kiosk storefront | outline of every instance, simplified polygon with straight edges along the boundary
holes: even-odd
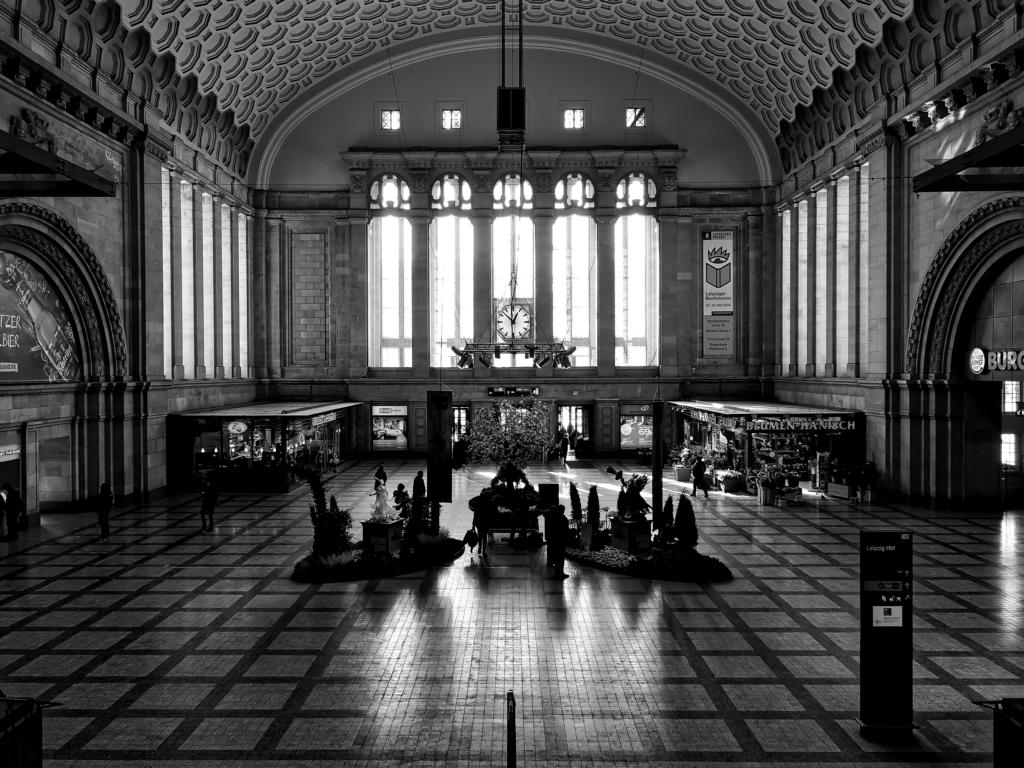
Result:
[[[861,412],[780,403],[731,401],[719,402],[693,400],[670,402],[681,413],[684,443],[711,451],[723,451],[742,460],[742,468],[749,471],[768,464],[776,465],[801,480],[810,480],[813,486],[824,490],[831,481],[830,494],[844,496],[843,486],[852,484],[838,482],[864,470],[864,420]]]
[[[255,403],[212,410],[192,412],[169,417],[169,436],[175,447],[169,466],[175,470],[169,481],[179,487],[192,486],[198,476],[209,475],[223,490],[286,491],[290,485],[294,469],[298,467],[323,471],[333,468],[350,447],[352,434],[349,411],[359,402],[285,402]]]

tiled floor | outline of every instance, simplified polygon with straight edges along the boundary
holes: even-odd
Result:
[[[43,715],[47,766],[182,766],[186,768],[441,765],[506,765],[506,692],[515,692],[518,765],[735,766],[992,765],[992,713],[972,702],[1024,695],[1024,514],[975,510],[970,517],[888,505],[858,506],[811,496],[805,505],[782,510],[758,505],[755,498],[718,495],[696,500],[702,550],[726,560],[737,578],[715,586],[639,581],[568,564],[570,580],[546,579],[541,554],[494,543],[488,564],[466,554],[450,567],[379,581],[307,586],[290,581],[291,566],[311,545],[307,497],[300,490],[286,496],[222,495],[215,533],[200,534],[196,497],[179,497],[115,511],[111,541],[98,542],[91,514],[48,518],[17,544],[0,544],[0,687],[6,694],[61,702]],[[858,530],[882,524],[915,531],[915,735],[901,744],[872,743],[859,733]],[[331,480],[330,490],[361,519],[369,508],[373,463],[350,465]],[[614,500],[615,481],[598,469],[560,470],[553,466],[529,471],[537,482],[577,480],[583,493],[594,482],[606,504]],[[459,538],[471,519],[464,503],[489,476],[471,472],[456,475],[456,502],[443,508],[442,522]],[[396,461],[387,466],[394,482],[410,482],[419,466]],[[666,479],[666,491],[677,494],[683,486]]]

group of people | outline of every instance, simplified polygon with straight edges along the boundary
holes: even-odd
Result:
[[[565,464],[567,460],[567,456],[570,449],[575,452],[579,433],[575,426],[571,424],[567,428],[560,424],[557,431],[556,439],[559,457],[560,461]]]
[[[389,502],[387,488],[388,475],[382,463],[377,466],[374,476],[374,490],[370,495],[375,497],[371,513],[371,519],[384,519],[390,517],[392,509],[398,512],[401,517],[406,517],[416,503],[426,499],[426,487],[422,469],[418,471],[413,481],[412,495],[410,496],[404,484],[398,483]]]
[[[4,533],[3,540],[14,540],[18,538],[19,530],[23,525],[24,511],[20,494],[10,483],[6,482],[0,488],[0,521],[4,527]]]
[[[544,509],[543,514],[545,522],[545,535],[547,547],[547,567],[557,569],[553,578],[563,579],[570,577],[564,570],[565,553],[569,535],[569,525],[565,513],[565,506],[560,504]],[[483,504],[475,506],[472,527],[472,535],[469,531],[463,542],[469,545],[469,550],[472,557],[474,547],[479,546],[479,554],[483,559],[487,559],[487,544],[491,529],[490,506]]]

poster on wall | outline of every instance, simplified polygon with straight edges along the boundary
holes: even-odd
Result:
[[[0,251],[0,384],[14,381],[43,380],[52,382],[77,380],[80,376],[80,364],[74,330],[67,309],[49,281],[44,277],[24,258],[6,251]]]
[[[734,293],[733,289],[735,272],[734,265],[734,233],[730,231],[704,231],[702,235],[703,336],[703,357],[734,357]]]
[[[407,450],[407,431],[408,407],[403,405],[375,405],[371,407],[372,425],[372,450],[377,451]]]
[[[650,405],[646,404],[641,405],[623,404],[620,409],[620,448],[624,450],[634,450],[642,448],[652,448],[654,427],[653,416]]]

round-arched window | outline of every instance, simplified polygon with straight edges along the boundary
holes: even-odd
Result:
[[[410,210],[410,189],[408,184],[398,176],[393,174],[384,174],[376,179],[372,184],[370,190],[370,209],[391,209]]]
[[[471,186],[460,174],[450,173],[435,181],[432,187],[432,208],[436,210],[450,209],[471,210]]]
[[[555,187],[554,204],[555,209],[580,208],[593,208],[595,204],[594,184],[588,177],[579,173],[570,173],[558,181]]]
[[[642,172],[634,172],[621,179],[616,188],[616,208],[653,207],[657,206],[657,189],[654,181]]]
[[[493,194],[495,209],[533,209],[533,193],[532,186],[529,181],[522,178],[519,174],[511,173],[504,176],[495,183]]]

